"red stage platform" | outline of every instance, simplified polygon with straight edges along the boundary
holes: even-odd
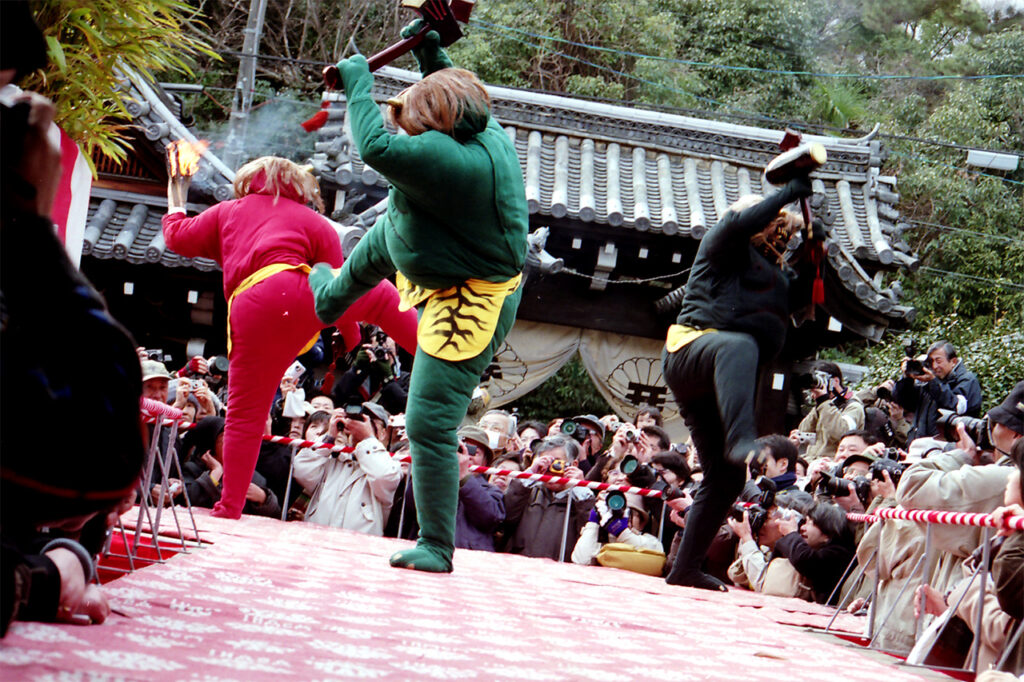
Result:
[[[247,517],[237,523],[216,519],[199,509],[196,519],[206,546],[175,555],[164,564],[152,565],[105,585],[115,612],[103,626],[15,623],[0,644],[0,680],[170,680],[485,679],[489,680],[646,679],[671,680],[887,680],[949,679],[935,673],[903,667],[895,660],[804,628],[825,626],[831,613],[817,605],[734,590],[724,594],[667,586],[662,580],[613,569],[576,566],[510,555],[457,550],[453,575],[436,575],[390,568],[386,557],[408,543],[305,524]],[[835,623],[840,630],[859,633],[864,621],[846,615]]]

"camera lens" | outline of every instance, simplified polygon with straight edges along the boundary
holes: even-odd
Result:
[[[606,499],[606,503],[610,511],[615,512],[625,509],[626,505],[626,496],[620,491],[609,491]]]

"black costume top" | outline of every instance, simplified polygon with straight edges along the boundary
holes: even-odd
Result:
[[[784,341],[790,312],[809,301],[813,273],[808,265],[801,266],[799,274],[788,267],[782,268],[761,254],[750,242],[751,237],[765,229],[786,204],[811,194],[810,182],[805,178],[798,178],[756,204],[739,212],[729,210],[704,237],[700,244],[687,284],[677,323],[700,329],[710,328],[751,334],[759,345],[761,363],[777,355]],[[799,278],[800,286],[791,286]]]

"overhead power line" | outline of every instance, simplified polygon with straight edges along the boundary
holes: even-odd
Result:
[[[1012,237],[1007,237],[1000,235],[992,235],[988,232],[980,232],[974,229],[966,229],[963,227],[954,227],[950,225],[945,225],[935,222],[927,222],[923,220],[905,220],[912,225],[934,229],[938,229],[949,232],[955,232],[981,239],[995,240],[999,242],[1005,242],[1009,244],[1024,244],[1024,239],[1020,239]]]
[[[549,36],[511,27],[471,18],[470,23],[485,27],[503,29],[538,39],[551,41],[592,50],[632,57],[713,69],[766,73],[770,74],[827,78],[863,79],[876,80],[917,80],[921,81],[952,80],[1017,79],[1024,78],[1024,74],[953,75],[919,76],[905,75],[873,74],[816,72],[806,71],[771,69],[759,67],[731,65],[650,55],[578,42],[554,36]]]
[[[977,281],[1001,287],[1017,290],[1024,291],[1024,284],[1004,281],[940,269],[926,266],[922,266],[920,270],[942,275]]]

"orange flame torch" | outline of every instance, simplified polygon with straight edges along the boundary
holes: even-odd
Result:
[[[167,152],[170,178],[191,177],[197,172],[201,156],[209,146],[208,142],[202,141],[192,142],[182,139],[168,143]]]
[[[192,176],[198,171],[200,159],[210,143],[203,141],[192,142],[182,139],[168,143],[167,147],[168,191],[169,208],[184,208]]]

